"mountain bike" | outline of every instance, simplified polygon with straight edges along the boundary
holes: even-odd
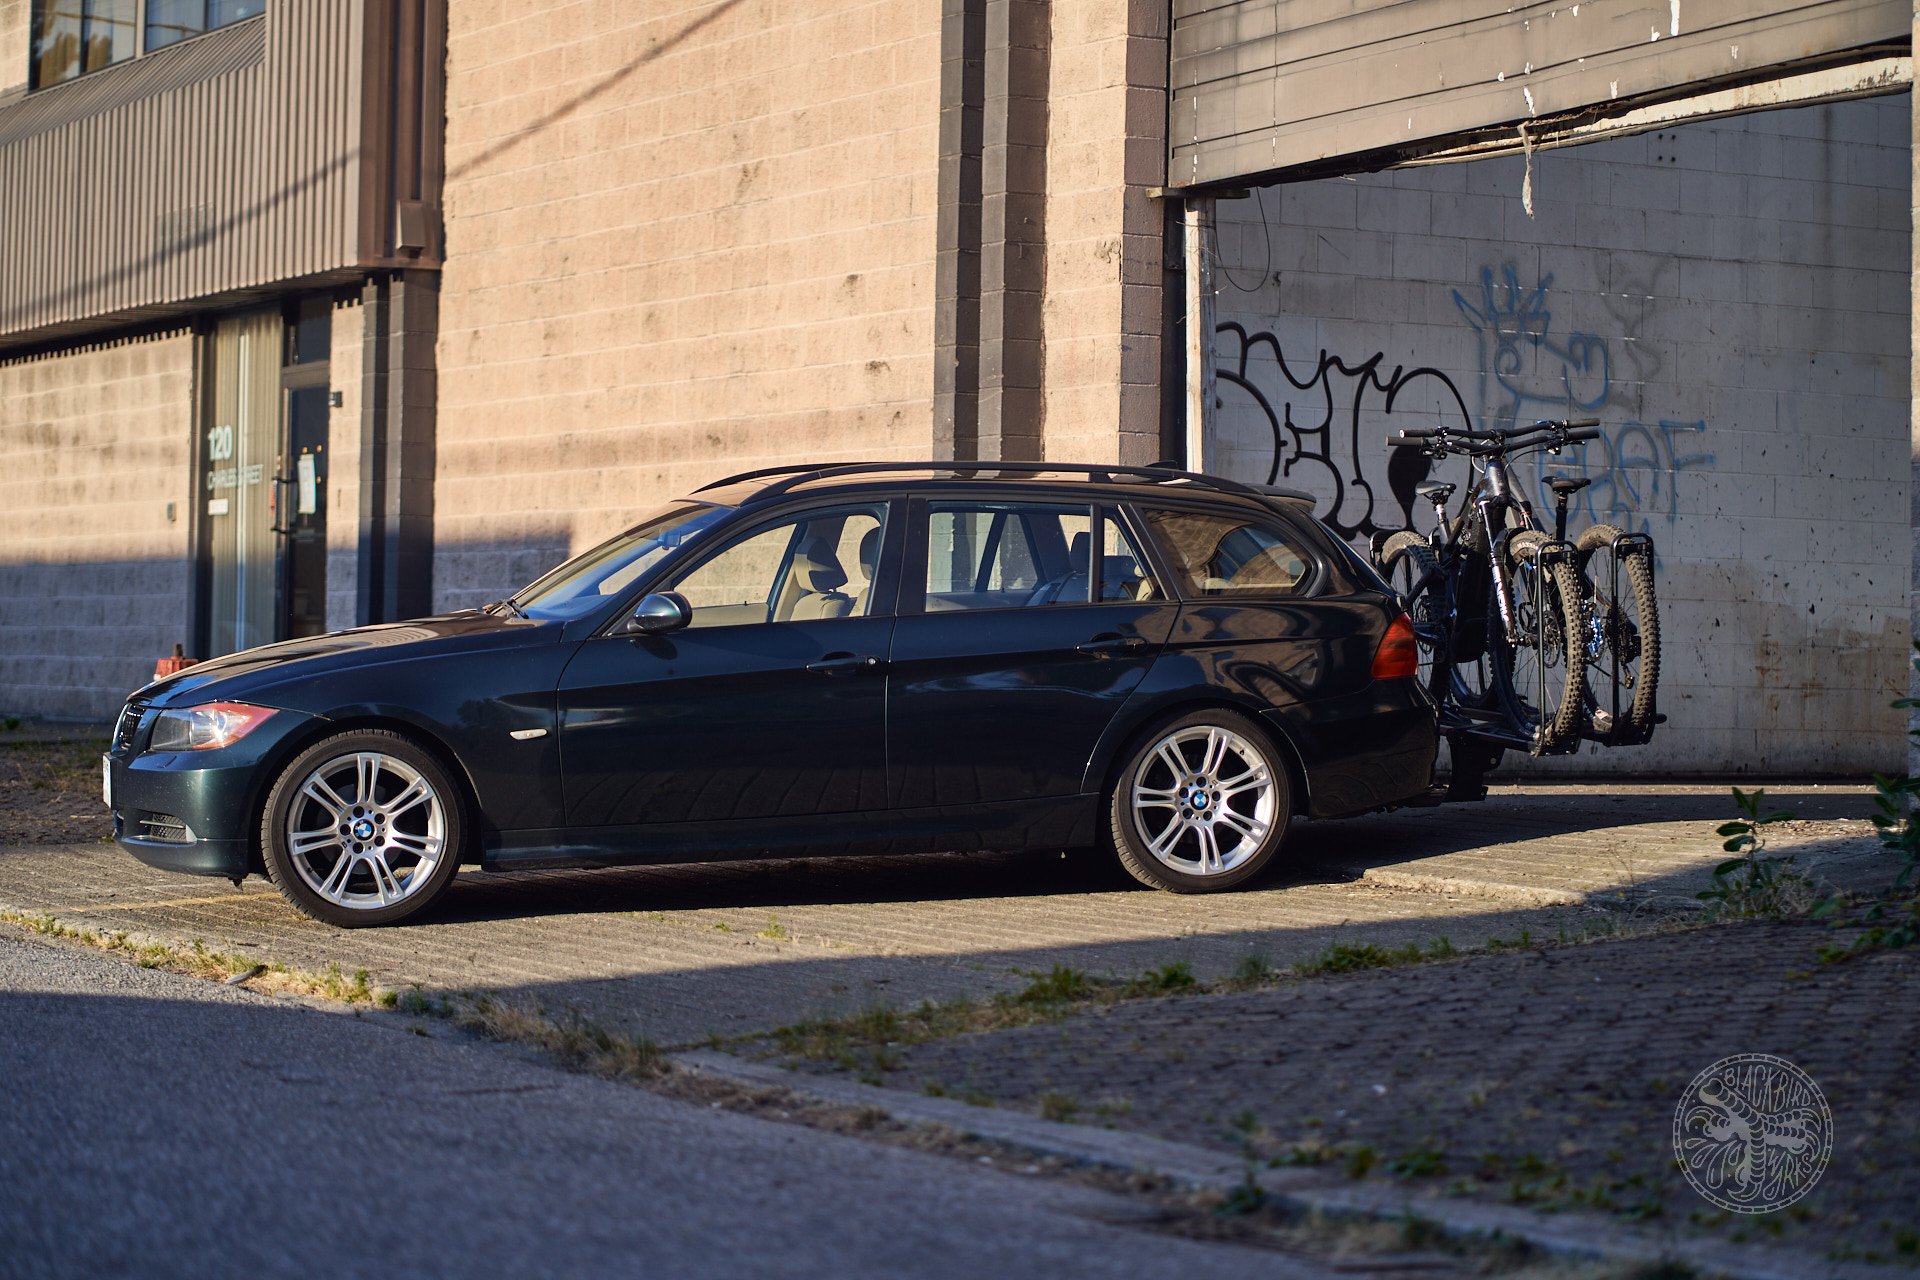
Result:
[[[1435,527],[1429,536],[1405,529],[1375,542],[1375,563],[1406,600],[1421,654],[1421,678],[1436,700],[1455,761],[1453,792],[1462,799],[1483,793],[1483,776],[1508,748],[1539,755],[1574,751],[1583,737],[1610,742],[1627,740],[1652,722],[1652,686],[1657,674],[1657,628],[1651,596],[1651,540],[1597,525],[1572,544],[1566,538],[1567,501],[1590,481],[1563,477],[1548,478],[1556,499],[1555,529],[1549,536],[1516,484],[1509,460],[1542,448],[1552,454],[1600,434],[1596,420],[1546,421],[1511,431],[1409,430],[1387,440],[1391,447],[1417,449],[1436,462],[1461,453],[1473,464],[1472,482],[1454,516],[1445,508],[1458,486],[1441,480],[1421,483],[1415,493],[1435,507]],[[1604,680],[1604,701],[1588,677]]]

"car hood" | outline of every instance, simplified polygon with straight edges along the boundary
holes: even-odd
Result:
[[[261,646],[197,664],[146,685],[135,696],[159,706],[186,706],[213,700],[258,700],[272,706],[271,690],[280,684],[359,666],[488,648],[553,641],[561,633],[559,624],[470,611],[372,626]]]

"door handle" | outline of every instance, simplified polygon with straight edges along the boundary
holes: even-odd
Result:
[[[834,653],[806,665],[808,671],[830,675],[843,675],[874,671],[882,665],[876,656],[845,653]]]
[[[1102,657],[1118,654],[1136,654],[1146,648],[1146,642],[1138,636],[1126,636],[1115,633],[1104,633],[1076,646],[1076,652]]]

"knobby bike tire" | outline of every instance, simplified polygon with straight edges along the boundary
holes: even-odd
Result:
[[[1488,625],[1502,631],[1498,643],[1489,646],[1499,656],[1493,664],[1495,681],[1510,716],[1522,726],[1534,721],[1537,750],[1560,749],[1576,741],[1586,718],[1586,652],[1579,578],[1574,565],[1565,560],[1540,564],[1540,551],[1549,539],[1542,533],[1528,532],[1516,535],[1508,542],[1508,559],[1516,613],[1523,624],[1529,610],[1543,610],[1548,615],[1541,630],[1547,649],[1537,656],[1544,668],[1556,655],[1565,666],[1565,682],[1552,706],[1536,708],[1531,700],[1535,688],[1520,689],[1514,670],[1514,656],[1523,646],[1513,645],[1497,615]]]
[[[1637,617],[1637,653],[1631,697],[1620,711],[1625,724],[1614,727],[1617,735],[1623,728],[1628,736],[1643,738],[1653,729],[1660,664],[1660,630],[1651,556],[1634,555],[1627,557],[1623,568]],[[1636,625],[1634,621],[1625,617],[1611,593],[1611,582],[1588,570],[1595,553],[1607,548],[1623,531],[1611,524],[1597,524],[1583,531],[1576,542],[1582,575],[1592,584],[1594,605],[1610,661],[1618,668],[1624,662],[1620,652],[1627,627]],[[1611,710],[1611,691],[1591,687],[1588,695],[1594,707]]]
[[[1383,578],[1406,599],[1406,606],[1416,631],[1420,668],[1419,682],[1437,698],[1444,698],[1439,650],[1420,636],[1444,631],[1444,582],[1437,572],[1438,561],[1426,539],[1411,529],[1392,534],[1382,545],[1378,567]],[[1404,583],[1395,575],[1404,575]],[[1414,591],[1424,581],[1425,587]]]

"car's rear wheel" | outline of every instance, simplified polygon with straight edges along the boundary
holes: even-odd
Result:
[[[380,729],[337,734],[305,750],[284,769],[271,791],[262,818],[261,844],[270,878],[295,907],[317,920],[345,927],[391,924],[420,912],[436,898],[457,872],[465,830],[464,804],[459,789],[433,756],[402,735]]]
[[[1138,881],[1175,892],[1208,892],[1231,888],[1258,874],[1279,850],[1292,814],[1292,797],[1287,771],[1270,737],[1248,717],[1223,709],[1205,709],[1173,719],[1140,736],[1119,773],[1109,804],[1110,834],[1120,862]]]

